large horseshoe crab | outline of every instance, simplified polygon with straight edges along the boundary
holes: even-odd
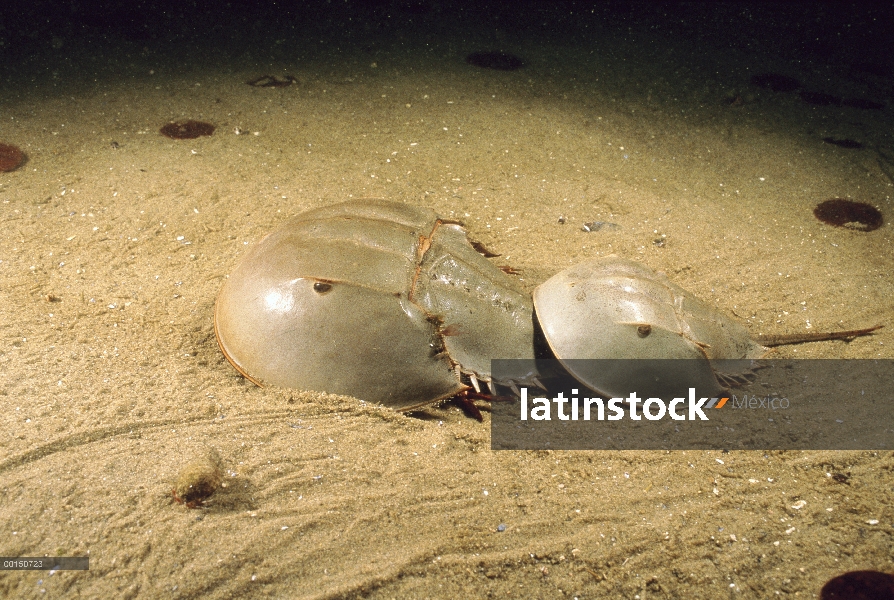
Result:
[[[533,358],[532,300],[517,283],[473,248],[460,224],[440,218],[430,209],[379,200],[357,200],[305,212],[263,239],[247,253],[222,288],[215,309],[215,332],[224,355],[238,371],[255,383],[350,395],[405,411],[453,396],[481,381],[491,382],[490,357]]]
[[[687,371],[666,375],[714,390],[736,381],[739,374],[715,369],[719,361],[762,357],[769,345],[864,335],[876,329],[760,339],[751,337],[743,326],[641,264],[617,257],[597,259],[564,270],[538,287],[533,298],[473,247],[460,223],[439,217],[431,210],[399,203],[368,199],[342,203],[305,212],[261,240],[245,255],[222,288],[215,309],[215,333],[224,355],[239,372],[254,383],[350,395],[406,412],[450,397],[483,383],[511,386],[537,383],[537,371],[522,369],[493,382],[490,359],[535,359],[534,311],[550,348],[560,360],[584,358],[687,358]],[[565,362],[570,373],[588,387],[602,393],[630,385],[622,371],[612,374],[583,370]]]

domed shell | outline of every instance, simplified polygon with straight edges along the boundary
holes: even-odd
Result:
[[[405,411],[446,398],[467,388],[460,377],[472,375],[489,382],[491,357],[533,358],[532,302],[510,278],[473,249],[460,225],[441,219],[429,209],[380,200],[360,200],[324,207],[301,214],[251,248],[221,289],[215,309],[215,333],[225,357],[254,383],[350,395]]]
[[[583,262],[560,272],[539,286],[534,293],[535,313],[550,348],[572,374],[585,385],[610,397],[630,388],[631,380],[640,378],[643,389],[652,388],[655,393],[663,387],[677,391],[691,387],[712,392],[723,388],[719,379],[749,370],[750,359],[761,357],[767,350],[754,341],[742,325],[704,303],[660,274],[636,262],[613,256]],[[652,359],[642,364],[650,373],[630,373],[638,364],[631,362],[608,369],[591,361],[576,361],[572,359]],[[666,361],[666,367],[654,372],[658,360]],[[711,361],[721,364],[725,372],[717,371]],[[733,364],[731,359],[743,359]]]

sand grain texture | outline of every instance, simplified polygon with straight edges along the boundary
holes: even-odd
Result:
[[[576,46],[497,30],[366,45],[354,38],[337,50],[296,35],[228,60],[176,59],[128,45],[93,79],[62,70],[27,87],[25,75],[10,76],[2,93],[0,139],[21,147],[30,160],[0,182],[0,556],[91,554],[89,572],[0,572],[1,596],[160,597],[635,597],[773,597],[775,591],[809,597],[838,572],[891,568],[891,452],[492,452],[488,413],[480,425],[449,403],[407,416],[339,396],[253,387],[225,362],[214,340],[211,311],[220,285],[248,246],[301,210],[371,195],[421,205],[465,222],[472,236],[502,254],[494,262],[517,267],[528,290],[575,261],[615,253],[643,262],[762,334],[889,325],[869,338],[791,347],[780,356],[823,358],[893,358],[891,226],[866,233],[826,226],[812,217],[813,206],[828,198],[849,197],[876,205],[891,222],[891,183],[883,154],[824,145],[822,136],[858,137],[867,147],[890,148],[891,111],[812,107],[790,96],[748,86],[753,72],[785,68],[769,59],[745,69],[736,48],[703,56],[674,36],[653,37],[646,26],[631,33],[608,31]],[[181,467],[202,448],[215,448],[224,464],[224,484],[197,510],[173,502],[171,491]],[[512,72],[487,71],[465,63],[467,53],[497,46],[525,58],[526,67]],[[215,124],[213,136],[173,141],[159,134],[161,125],[188,118]],[[244,83],[266,73],[298,79],[286,88],[258,88]],[[866,93],[867,84],[841,80],[839,94]],[[587,233],[580,226],[595,220],[619,225]]]

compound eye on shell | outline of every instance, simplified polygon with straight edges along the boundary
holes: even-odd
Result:
[[[637,333],[639,337],[644,338],[650,334],[652,329],[650,324],[644,324],[637,327]]]
[[[314,291],[320,294],[324,294],[328,292],[332,289],[332,284],[323,282],[316,282],[313,286]]]

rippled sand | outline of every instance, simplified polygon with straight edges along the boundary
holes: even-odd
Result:
[[[9,66],[0,93],[0,141],[21,147],[29,162],[0,180],[0,556],[90,555],[90,571],[0,573],[0,595],[111,597],[625,597],[814,596],[826,580],[846,570],[890,568],[892,457],[889,452],[622,452],[490,451],[489,413],[479,424],[450,403],[407,416],[342,397],[254,387],[226,364],[213,337],[212,308],[221,283],[248,246],[301,210],[369,195],[423,205],[465,222],[472,236],[502,254],[495,262],[515,266],[528,289],[575,261],[614,253],[643,262],[761,334],[888,325],[871,338],[788,347],[779,356],[823,358],[894,358],[892,234],[888,223],[870,234],[824,225],[811,212],[818,202],[838,196],[868,202],[892,216],[892,111],[809,104],[795,92],[776,92],[749,83],[754,74],[779,72],[800,79],[804,89],[847,97],[891,99],[891,79],[859,68],[850,53],[825,59],[787,53],[784,15],[768,16],[776,49],[740,13],[621,14],[564,16],[560,9],[508,19],[434,3],[425,13],[392,7],[392,13],[338,9],[326,26],[300,20],[220,21],[218,46],[201,36],[143,38],[100,28],[44,31],[34,39],[2,31]],[[213,447],[221,456],[225,483],[202,508],[191,510],[171,499],[180,470]],[[465,63],[466,54],[496,48],[520,56],[526,65],[515,71],[487,70]],[[215,124],[211,137],[175,141],[158,134],[162,125],[186,118]],[[245,83],[266,74],[297,79],[285,87],[252,87]],[[863,150],[824,143],[824,137],[859,141]],[[581,227],[596,220],[617,225],[587,232]]]

